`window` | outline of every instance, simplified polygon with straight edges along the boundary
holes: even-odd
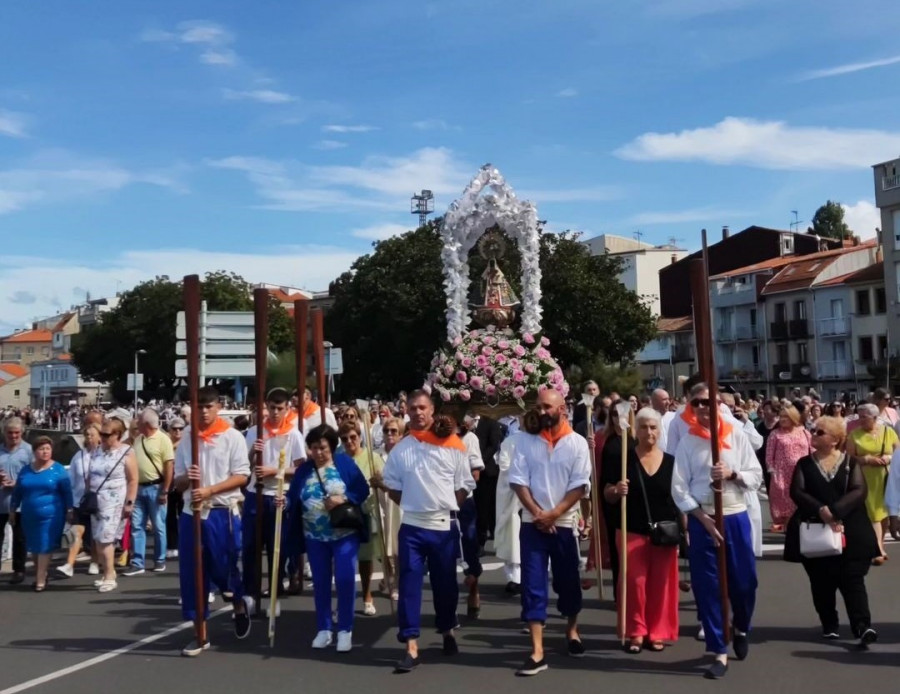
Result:
[[[878,335],[877,340],[878,349],[875,356],[878,361],[886,360],[888,355],[888,343],[886,335]]]
[[[754,308],[749,310],[749,321],[751,328],[755,329],[757,325],[757,309]]]
[[[14,389],[14,398],[17,399],[20,397],[20,390],[16,389],[15,391]]]
[[[833,299],[830,301],[831,315],[832,318],[842,318],[844,313],[844,304],[842,299]]]
[[[29,355],[33,355],[35,352],[35,348],[32,346],[26,348],[26,354]]]
[[[776,303],[774,308],[775,312],[775,322],[779,323],[783,323],[787,321],[786,303]]]
[[[868,336],[859,338],[859,355],[860,361],[867,362],[874,361],[873,342],[872,337]]]
[[[758,345],[753,345],[751,349],[752,357],[752,361],[754,369],[758,369],[760,361],[760,353]]]
[[[794,253],[794,239],[793,234],[783,234],[781,238],[781,256],[790,255]]]
[[[797,348],[798,362],[802,364],[808,363],[808,348],[806,343],[797,343]]]
[[[856,295],[857,315],[870,315],[871,312],[869,290],[867,289],[856,291]]]
[[[776,345],[777,355],[777,363],[780,365],[785,365],[789,364],[789,359],[788,344],[784,343]]]
[[[794,302],[794,309],[793,314],[795,320],[806,320],[806,305],[804,300],[798,300]]]
[[[884,287],[875,287],[875,302],[876,306],[875,310],[876,314],[886,314],[886,293]]]
[[[846,357],[846,347],[845,342],[841,341],[837,341],[832,343],[832,357],[835,362],[841,362],[845,361]]]

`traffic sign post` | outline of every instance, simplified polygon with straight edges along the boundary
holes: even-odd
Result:
[[[127,391],[140,391],[144,390],[144,373],[129,373],[127,376]],[[137,379],[137,383],[135,386],[135,377]]]
[[[254,316],[252,312],[210,312],[203,301],[200,317],[199,364],[200,384],[204,384],[206,378],[232,378],[251,377],[255,375],[255,364],[253,358],[255,350]],[[186,330],[185,315],[183,311],[177,314],[176,325],[176,356],[187,357]],[[187,378],[187,359],[177,359],[175,363],[175,376],[179,378]]]

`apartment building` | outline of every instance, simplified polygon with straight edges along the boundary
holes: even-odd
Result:
[[[679,377],[688,377],[697,370],[692,318],[688,317],[672,319],[659,318],[657,337],[645,346],[636,359],[641,374],[647,389],[664,388],[672,395],[681,395],[678,385]]]
[[[886,294],[887,306],[886,319],[891,356],[896,356],[900,345],[900,157],[877,165],[873,166],[875,197],[875,202],[881,213],[881,236],[884,252],[883,274]]]
[[[47,359],[51,356],[52,348],[52,332],[47,329],[33,329],[17,331],[0,339],[0,363],[6,362],[19,364],[23,366],[28,366],[35,361]]]

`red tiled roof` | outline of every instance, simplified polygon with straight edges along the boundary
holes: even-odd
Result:
[[[876,243],[873,239],[858,246],[833,249],[800,256],[795,255],[773,258],[751,265],[710,277],[711,280],[726,278],[781,268],[791,264],[809,260],[828,258],[840,255],[851,250],[874,246]]]
[[[876,263],[854,273],[847,280],[847,284],[866,283],[871,282],[884,281],[884,269],[883,262]]]
[[[60,319],[57,323],[52,330],[52,332],[57,332],[64,329],[67,323],[72,319],[75,314],[71,313],[65,313]]]
[[[14,378],[18,378],[26,375],[29,371],[29,369],[16,363],[0,363],[0,371],[13,377]]]
[[[71,361],[72,357],[72,355],[68,353],[63,353],[59,355],[54,358],[61,361]]]
[[[308,297],[302,293],[298,292],[293,294],[289,294],[280,288],[275,289],[269,288],[268,293],[281,303],[292,303],[297,300],[308,300]]]
[[[679,332],[688,331],[693,329],[693,323],[692,316],[683,316],[685,317],[669,318],[658,318],[657,329],[660,332]]]
[[[52,334],[50,330],[26,330],[0,338],[0,342],[5,343],[21,343],[48,342],[52,342]]]
[[[827,252],[798,257],[794,262],[780,270],[766,285],[761,294],[766,295],[810,287],[820,273],[839,258],[843,254],[875,247],[877,243],[875,240],[849,248],[841,249],[837,252]]]

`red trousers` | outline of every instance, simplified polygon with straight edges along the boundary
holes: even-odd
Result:
[[[653,545],[648,536],[627,532],[627,574],[625,578],[627,589],[625,613],[625,634],[627,638],[647,637],[652,641],[677,641],[679,627],[678,610],[679,592],[678,547],[662,547]],[[621,531],[617,535],[617,546],[622,558]]]

